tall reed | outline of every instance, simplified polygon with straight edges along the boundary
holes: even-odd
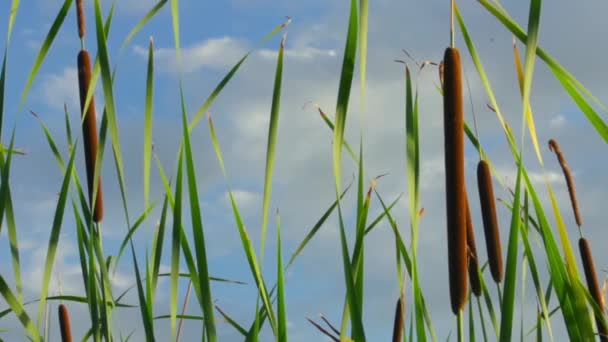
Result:
[[[480,160],[477,167],[477,174],[478,188],[483,221],[487,253],[491,273],[495,282],[500,283],[503,278],[503,264],[499,228],[496,213],[495,200],[491,175],[488,163],[484,160]]]
[[[605,312],[605,307],[602,298],[593,258],[590,245],[586,238],[582,237],[579,240],[579,249],[587,284],[588,289],[591,295],[597,304],[601,308],[601,312]],[[596,314],[596,322],[601,341],[603,342],[608,341],[608,329],[603,323],[601,316]]]
[[[466,203],[464,165],[464,133],[462,75],[460,54],[456,48],[450,47],[445,50],[444,59],[444,137],[445,159],[447,223],[449,275],[451,306],[454,314],[458,314],[465,305],[467,296],[467,241],[466,218]]]

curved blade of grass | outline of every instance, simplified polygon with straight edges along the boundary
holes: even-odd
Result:
[[[528,209],[529,209],[527,192],[524,203],[524,226],[521,230],[521,235],[523,243],[525,256],[528,264],[530,266],[530,270],[537,295],[538,300],[541,308],[541,312],[545,317],[549,317],[548,308],[538,272],[536,264],[529,241],[528,235],[529,225],[528,227],[529,219]],[[551,341],[553,341],[553,336],[550,318],[545,320]]]
[[[339,86],[337,102],[335,114],[335,125],[333,143],[333,164],[336,192],[336,196],[338,199],[341,191],[341,165],[342,147],[344,139],[344,132],[353,77],[357,47],[358,23],[357,5],[355,0],[351,0],[348,29]],[[338,208],[340,212],[340,203],[338,200]]]
[[[536,53],[549,67],[564,86],[562,79],[567,81],[572,84],[571,87],[565,89],[577,104],[603,139],[608,142],[608,127],[604,121],[599,117],[595,111],[588,109],[592,108],[580,93],[582,92],[600,107],[604,111],[608,112],[608,109],[588,90],[572,75],[555,60],[543,50],[537,47]],[[506,27],[510,31],[521,41],[526,41],[526,34],[513,19],[509,17],[507,13],[498,9],[486,0],[476,0],[483,6]],[[583,105],[574,98],[579,98]]]
[[[153,261],[152,272],[152,292],[150,296],[154,299],[154,294],[156,290],[156,287],[159,275],[163,246],[166,225],[167,207],[168,197],[166,194],[165,197],[162,209],[160,222],[158,228],[155,232],[151,253]]]
[[[381,212],[372,222],[365,230],[365,234],[367,234],[371,232],[382,220],[386,215],[384,211]],[[389,213],[392,209],[398,202],[401,198],[403,194],[402,193],[388,206],[387,210]]]
[[[121,49],[124,49],[130,43],[133,38],[143,27],[146,23],[156,15],[158,11],[164,7],[168,0],[160,0],[145,14],[143,18],[139,20],[135,26],[129,33],[121,45]]]
[[[247,336],[248,332],[240,325],[216,305],[215,306],[215,307],[225,320],[240,333],[244,336]]]
[[[340,205],[338,205],[340,232],[340,238],[342,254],[344,274],[347,291],[347,298],[348,312],[350,313],[352,334],[352,339],[358,341],[365,341],[365,334],[362,322],[362,314],[360,304],[361,298],[356,298],[356,292],[355,283],[352,270],[351,268],[355,268],[351,264],[349,257],[348,247],[346,239],[344,225],[342,217]],[[344,339],[344,331],[342,331],[340,338]]]
[[[280,224],[280,220],[278,210],[277,211],[277,258],[277,292],[278,332],[277,341],[282,342],[287,342],[287,318],[285,298],[285,283],[283,270],[282,251],[281,247]]]
[[[72,4],[73,0],[65,0],[45,38],[42,43],[30,72],[24,89],[21,96],[19,107],[20,109],[22,107],[35,77],[41,65],[44,60],[49,49],[62,25],[70,7]],[[12,27],[12,20],[9,24],[9,28]],[[10,17],[14,20],[14,17]]]
[[[31,338],[35,341],[42,341],[36,328],[24,309],[12,292],[6,282],[2,276],[0,276],[0,292],[8,305],[15,314],[29,334]]]
[[[504,285],[504,293],[501,305],[501,314],[500,341],[505,342],[511,341],[512,335],[517,274],[518,252],[518,241],[520,225],[520,208],[521,186],[521,173],[523,166],[521,161],[518,166],[518,174],[516,182],[513,209],[511,215],[511,223],[508,246],[506,269]]]
[[[188,184],[188,189],[194,241],[198,272],[199,284],[202,296],[201,308],[204,316],[204,330],[208,341],[213,342],[217,341],[214,315],[212,294],[209,279],[208,264],[202,219],[199,205],[198,192],[194,164],[187,125],[187,121],[186,110],[183,95],[183,91],[180,85],[180,93],[182,113],[183,133],[184,146]]]
[[[70,160],[63,178],[62,184],[55,212],[45,260],[44,272],[40,294],[41,300],[39,304],[37,323],[40,324],[42,320],[42,316],[46,302],[46,298],[48,291],[52,269],[59,239],[66,202],[70,183],[71,176],[74,165],[76,147],[75,145],[71,152]]]
[[[177,307],[178,285],[179,262],[181,239],[182,204],[182,153],[179,154],[178,162],[177,177],[175,189],[175,204],[173,208],[173,222],[172,237],[171,260],[170,293],[170,314],[171,340],[175,340],[175,333],[177,317]]]
[[[145,331],[146,341],[155,341],[154,332],[153,317],[151,308],[146,300],[143,287],[138,264],[133,243],[131,239],[129,239],[130,243],[132,257],[135,271],[140,312],[142,319]]]
[[[128,231],[120,246],[119,251],[114,262],[114,268],[113,273],[116,273],[119,262],[126,247],[128,242],[130,241],[132,236],[145,220],[149,214],[155,207],[157,203],[155,202],[150,205],[150,206],[146,208],[142,214]]]
[[[292,254],[286,266],[286,269],[290,267],[297,257],[304,249],[310,240],[315,236],[318,231],[323,225],[327,219],[331,214],[337,205],[337,199],[326,211],[312,228],[302,241],[300,243],[296,249]],[[341,194],[340,198],[343,198],[352,185],[351,182]]]
[[[528,104],[525,115],[529,129],[531,139],[536,152],[537,158],[542,166],[543,165],[543,161],[539,146],[536,132],[535,123],[530,103]],[[515,40],[513,46],[515,63],[521,95],[523,96],[524,86],[524,74],[517,45],[516,45]]]
[[[211,105],[223,89],[228,83],[236,73],[241,66],[253,51],[253,49],[244,55],[231,69],[218,84],[195,114],[189,125],[189,131],[192,131],[198,122],[202,117],[208,110]],[[273,36],[278,32],[284,28],[292,21],[289,17],[288,20],[275,28],[269,33],[260,41],[259,41],[254,49],[260,46]]]
[[[244,225],[230,186],[228,184],[228,193],[234,216],[241,240],[243,249],[246,255],[252,276],[253,276],[259,291],[259,293],[268,316],[269,321],[273,332],[276,338],[278,334],[276,319],[263,277],[256,257],[254,249],[246,229]],[[226,181],[228,180],[219,144],[211,117],[209,116],[208,124],[213,145],[220,168]]]
[[[148,57],[148,64],[146,80],[146,91],[144,117],[144,131],[143,154],[143,169],[144,199],[144,207],[148,207],[149,195],[149,191],[152,143],[152,122],[153,100],[154,78],[154,46],[153,39],[150,37]]]
[[[522,111],[527,122],[533,122],[529,127],[531,133],[531,137],[540,162],[542,163],[542,159],[535,132],[531,110],[530,101],[530,97],[536,52],[538,41],[538,34],[540,23],[540,19],[542,0],[530,0],[530,6],[528,24],[528,32],[526,42],[525,41],[526,47],[523,82],[522,93]]]
[[[272,181],[274,168],[275,153],[278,130],[278,124],[280,109],[281,92],[283,68],[283,59],[286,35],[284,35],[281,41],[278,53],[273,90],[268,136],[266,156],[265,177],[263,195],[262,218],[260,248],[260,263],[263,264],[265,248],[265,243],[269,208],[271,196]]]

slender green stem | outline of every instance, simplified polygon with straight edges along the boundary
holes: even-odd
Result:
[[[458,338],[458,342],[464,342],[464,333],[463,318],[463,314],[462,310],[460,310],[457,316],[457,320]]]
[[[455,4],[455,0],[450,0],[450,47],[454,48],[455,47],[455,43],[454,24],[454,14]]]

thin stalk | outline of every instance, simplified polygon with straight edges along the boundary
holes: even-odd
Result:
[[[183,318],[185,314],[186,309],[192,287],[192,281],[190,280],[184,300],[182,308],[181,316],[178,327],[176,337],[176,342],[179,342],[180,337],[183,324]]]
[[[457,316],[457,320],[458,338],[458,342],[464,342],[464,334],[463,315],[462,309],[461,309],[458,314]]]

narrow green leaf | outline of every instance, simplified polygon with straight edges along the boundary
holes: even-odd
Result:
[[[143,165],[144,203],[144,207],[148,207],[149,193],[150,174],[152,146],[152,123],[154,76],[154,46],[153,39],[150,37],[148,60],[148,64],[146,80],[146,91],[144,117],[144,132],[143,155]]]

